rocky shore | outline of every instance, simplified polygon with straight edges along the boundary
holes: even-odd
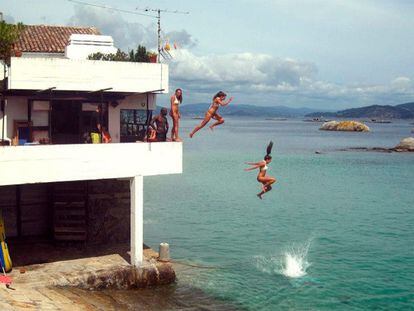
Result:
[[[339,150],[344,151],[362,151],[383,152],[389,153],[394,152],[414,152],[414,137],[408,137],[403,139],[402,139],[399,144],[398,144],[394,147],[390,148],[382,147],[354,147],[342,149]]]

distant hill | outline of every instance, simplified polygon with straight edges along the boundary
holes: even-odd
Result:
[[[220,108],[219,113],[224,116],[238,116],[261,117],[300,117],[310,113],[317,111],[315,109],[305,108],[291,108],[283,106],[261,106],[249,105],[231,104],[227,106]],[[203,103],[193,104],[184,105],[180,106],[180,110],[181,114],[189,116],[203,116],[208,109],[211,104]]]
[[[306,115],[308,117],[326,117],[349,118],[364,118],[387,119],[407,119],[414,118],[414,102],[409,102],[411,103],[407,103],[394,106],[386,105],[375,105],[358,108],[347,109],[335,112],[313,112]]]

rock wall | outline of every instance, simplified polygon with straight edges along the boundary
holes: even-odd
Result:
[[[129,180],[118,180],[112,179],[110,180],[97,180],[88,182],[87,213],[87,220],[88,228],[87,243],[92,244],[127,242],[130,238],[130,195]]]

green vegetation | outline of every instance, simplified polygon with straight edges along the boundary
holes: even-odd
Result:
[[[138,46],[135,52],[133,48],[128,54],[124,52],[119,49],[115,54],[112,53],[108,54],[104,54],[99,52],[89,55],[88,58],[90,60],[116,61],[135,62],[150,62],[152,57],[156,56],[156,54],[152,52],[147,51],[145,46],[138,45]]]
[[[0,21],[0,59],[8,65],[10,61],[10,57],[14,55],[14,45],[17,41],[19,39],[20,35],[24,28],[24,25],[21,23],[15,24],[9,24],[4,21]]]

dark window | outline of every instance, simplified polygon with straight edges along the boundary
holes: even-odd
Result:
[[[134,142],[138,140],[143,141],[145,136],[146,131],[146,127],[149,116],[150,117],[146,110],[130,109],[120,109],[120,142]]]

